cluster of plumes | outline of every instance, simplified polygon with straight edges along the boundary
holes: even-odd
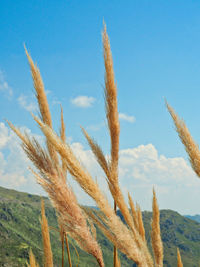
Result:
[[[154,260],[152,257],[147,246],[141,210],[139,205],[135,205],[129,194],[129,207],[127,205],[119,185],[118,178],[119,140],[120,128],[119,123],[117,103],[117,90],[114,78],[113,63],[109,39],[105,27],[103,33],[103,41],[105,72],[105,97],[106,115],[110,134],[111,146],[111,155],[109,160],[107,160],[101,148],[89,135],[82,127],[82,130],[99,164],[104,171],[107,183],[114,200],[115,208],[114,210],[97,184],[75,156],[69,144],[66,143],[65,136],[65,129],[63,117],[63,112],[61,112],[61,126],[60,137],[53,131],[50,112],[42,81],[39,70],[35,65],[27,51],[26,52],[30,65],[35,88],[40,110],[40,118],[33,115],[34,119],[38,124],[46,138],[47,150],[43,149],[34,138],[30,138],[27,134],[23,134],[9,122],[9,124],[15,133],[21,138],[25,152],[29,158],[34,164],[38,171],[37,173],[32,170],[38,182],[45,190],[48,194],[58,214],[60,222],[64,230],[70,234],[78,243],[81,248],[95,257],[100,266],[104,266],[102,254],[101,250],[96,240],[95,228],[91,221],[99,227],[105,235],[114,245],[118,249],[125,254],[140,267],[144,267],[163,266],[163,248],[160,234],[159,211],[154,191],[153,199],[152,244],[154,255]],[[97,213],[87,209],[81,209],[72,190],[66,181],[66,170],[77,181],[80,186],[96,203],[101,212]],[[118,207],[122,214],[126,223],[125,225],[116,214],[116,207]],[[120,267],[120,262],[115,249],[114,267]],[[87,223],[87,215],[89,218],[90,229]]]
[[[70,187],[67,183],[66,178],[67,165],[62,157],[59,157],[54,147],[47,138],[46,140],[47,146],[47,150],[42,148],[35,138],[30,138],[27,133],[23,134],[18,129],[8,122],[11,128],[18,136],[22,142],[22,146],[28,157],[35,166],[38,172],[31,170],[35,176],[37,181],[44,189],[48,194],[57,213],[61,228],[63,228],[64,232],[70,234],[72,238],[74,238],[78,244],[82,249],[95,257],[100,266],[104,266],[103,258],[101,249],[91,232],[87,224],[87,221],[84,213],[80,207],[75,196]],[[51,116],[43,84],[39,70],[33,62],[26,49],[26,52],[29,62],[36,92],[37,99],[39,104],[40,114],[41,121],[46,125],[52,129],[52,125]],[[61,127],[60,134],[62,142],[65,142],[65,128],[62,109],[61,110]],[[45,253],[46,249],[45,236],[43,235],[45,262],[48,262],[49,254]],[[47,264],[44,266],[53,266],[53,260],[51,265]],[[46,224],[42,224],[43,228]]]

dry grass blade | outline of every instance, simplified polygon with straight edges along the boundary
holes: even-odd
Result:
[[[137,204],[136,208],[137,214],[138,226],[138,230],[143,240],[146,241],[145,236],[145,229],[143,224],[142,213],[139,205]]]
[[[40,111],[41,118],[44,123],[48,125],[52,128],[52,123],[51,116],[47,99],[45,91],[44,86],[40,72],[38,68],[34,63],[25,46],[25,51],[28,59],[31,71],[33,81],[35,90],[36,92],[36,96],[38,103]],[[58,161],[58,159],[54,149],[47,141],[47,145],[49,153],[51,157],[57,165]]]
[[[173,120],[176,127],[176,130],[182,142],[185,147],[185,149],[189,156],[189,159],[193,169],[197,175],[198,176],[200,177],[200,151],[198,146],[193,139],[186,125],[183,120],[181,120],[175,112],[173,108],[166,102],[166,105],[171,116]]]
[[[105,96],[106,114],[110,133],[111,143],[111,167],[115,173],[115,178],[117,181],[118,177],[117,170],[118,166],[119,150],[119,140],[120,128],[118,115],[117,100],[117,90],[114,77],[113,63],[112,56],[109,39],[106,30],[106,26],[104,26],[103,37],[104,58],[105,72]]]
[[[137,214],[134,203],[132,199],[132,198],[128,192],[129,205],[131,209],[131,213],[134,223],[136,229],[139,229],[138,225]]]
[[[34,118],[39,125],[41,129],[46,137],[52,144],[62,157],[65,158],[69,172],[84,190],[88,194],[95,200],[97,205],[107,218],[109,227],[117,237],[118,241],[123,248],[123,252],[130,258],[139,264],[139,266],[153,266],[151,257],[147,247],[144,241],[140,237],[139,233],[135,232],[135,237],[131,234],[130,230],[126,227],[116,215],[108,203],[107,199],[105,199],[104,195],[99,188],[96,182],[92,178],[88,172],[84,170],[84,169],[76,158],[71,149],[68,145],[63,143],[61,139],[55,134],[49,126],[45,125],[42,121],[35,117]]]
[[[60,236],[61,240],[62,252],[62,267],[64,267],[64,232],[62,224],[61,223],[59,227],[60,229]]]
[[[152,246],[154,255],[155,263],[156,267],[162,267],[163,265],[163,246],[161,238],[160,229],[160,215],[155,192],[153,189],[153,201],[152,208],[153,212],[152,227],[152,232],[151,236],[152,242]]]
[[[82,131],[84,135],[87,140],[87,141],[91,148],[93,153],[95,156],[99,164],[104,171],[107,177],[108,175],[109,177],[109,167],[106,159],[101,148],[100,147],[89,135],[85,129],[81,127]]]
[[[62,106],[61,108],[61,124],[60,135],[61,139],[63,142],[64,144],[66,141],[66,139],[65,126],[63,112]],[[61,157],[62,163],[62,168],[63,172],[65,175],[64,179],[66,179],[67,171],[67,166],[64,159],[62,158]]]
[[[15,127],[12,123],[7,120],[6,121],[11,129],[12,129],[13,133],[14,131],[15,133],[21,140],[24,144],[27,144],[27,140],[25,136],[21,133],[19,129]]]
[[[41,115],[43,122],[52,127],[52,123],[51,116],[47,99],[45,92],[44,86],[40,72],[38,68],[34,63],[25,46],[25,51],[27,56],[31,71],[33,81],[35,90],[36,91],[36,95],[38,102]]]
[[[47,172],[54,173],[54,166],[51,159],[45,150],[43,149],[42,148],[35,138],[30,139],[30,138],[26,133],[24,134],[21,133],[19,129],[18,129],[9,122],[7,122],[10,127],[18,136],[21,139],[22,143],[22,147],[29,158],[40,172],[43,176],[43,173]]]
[[[121,264],[119,256],[117,256],[116,265],[116,267],[121,267]]]
[[[83,208],[85,212],[93,221],[99,228],[110,241],[114,244],[117,242],[116,239],[115,235],[113,235],[113,233],[107,228],[103,222],[103,218],[101,216],[102,220],[99,218],[91,211],[89,209]]]
[[[72,267],[71,257],[71,253],[70,252],[68,240],[67,235],[65,232],[64,235],[67,251],[68,257],[69,267]],[[78,256],[78,261],[79,259],[79,254]]]
[[[39,265],[36,261],[35,257],[32,251],[33,250],[30,250],[29,255],[29,263],[30,261],[29,267],[39,267]]]
[[[97,240],[97,236],[96,229],[93,222],[89,217],[88,220],[90,227],[91,232],[95,240]]]
[[[79,261],[79,255],[77,250],[73,243],[71,241],[71,244],[74,249],[76,253],[77,257],[78,258],[76,267],[78,267]],[[69,241],[68,243],[69,240],[65,238],[66,243],[67,251],[69,250]],[[71,264],[70,267],[72,266]],[[66,235],[65,236],[66,238]],[[69,253],[68,254],[69,256]]]
[[[41,204],[41,217],[42,215],[41,221],[42,235],[43,239],[43,243],[44,259],[44,266],[47,267],[53,267],[53,257],[52,253],[50,240],[49,229],[47,219],[45,213],[44,201],[42,199]]]
[[[180,252],[178,248],[177,249],[177,267],[183,267],[183,264],[181,258]]]

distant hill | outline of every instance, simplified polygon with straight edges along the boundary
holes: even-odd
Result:
[[[196,221],[200,223],[200,215],[192,215],[194,216],[188,215],[186,215],[184,216],[192,220]]]
[[[29,250],[31,247],[38,260],[42,267],[42,240],[39,220],[40,216],[40,197],[38,196],[7,189],[0,187],[0,266],[9,267],[26,266],[26,262],[28,258]],[[171,210],[161,210],[161,227],[162,239],[164,243],[164,267],[172,267],[176,266],[176,248],[179,247],[183,261],[184,267],[197,267],[200,261],[200,223],[185,217]],[[55,266],[61,266],[61,247],[59,239],[59,233],[52,228],[57,228],[56,214],[48,199],[44,198],[45,200],[46,212],[51,230],[51,239],[53,250]],[[106,267],[112,266],[112,244],[97,230],[97,238],[102,247]],[[79,267],[94,266],[98,266],[93,258],[76,247],[78,251],[80,259],[79,263]],[[144,221],[148,243],[150,243],[150,224],[152,215],[151,212],[143,212]],[[121,254],[120,256],[122,265],[126,267],[136,266],[133,262],[129,261],[126,256]],[[70,240],[70,245],[73,264],[77,263],[77,256],[72,245],[76,245],[74,241]],[[118,213],[122,220],[123,219],[120,213]]]

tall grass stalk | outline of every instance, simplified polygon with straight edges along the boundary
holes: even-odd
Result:
[[[35,257],[31,249],[30,248],[29,257],[29,262],[28,267],[39,267],[39,265],[36,261]]]
[[[200,176],[200,151],[198,146],[191,135],[184,121],[181,119],[179,117],[171,106],[166,102],[166,105],[169,112],[174,122],[176,129],[177,132],[182,142],[189,157],[190,162],[193,169],[199,178]]]
[[[163,246],[160,233],[160,214],[157,202],[156,193],[155,195],[155,190],[153,190],[153,200],[152,207],[153,211],[152,228],[152,235],[151,233],[153,251],[154,255],[155,265],[157,267],[162,267],[163,265]]]
[[[177,267],[183,267],[183,265],[180,253],[179,249],[177,247]]]
[[[47,219],[45,213],[44,201],[42,199],[41,201],[41,224],[42,232],[43,242],[44,260],[44,267],[53,267],[53,257],[51,247],[50,237],[49,233],[49,229]]]
[[[105,99],[106,113],[107,121],[110,133],[111,145],[111,161],[109,165],[110,173],[112,177],[112,183],[117,183],[118,181],[118,171],[119,149],[119,137],[120,131],[118,111],[117,102],[117,90],[115,82],[114,75],[112,56],[111,52],[109,39],[106,30],[106,25],[104,26],[103,37],[104,58],[105,72]],[[115,246],[114,247],[114,267],[116,267],[117,263],[117,250]],[[114,201],[114,210],[116,214],[117,212],[117,204],[115,200]]]

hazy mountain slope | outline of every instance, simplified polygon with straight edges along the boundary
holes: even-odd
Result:
[[[189,215],[185,215],[185,217],[200,223],[200,215],[192,215],[194,216]]]
[[[41,265],[43,255],[42,252],[42,240],[39,220],[40,216],[40,197],[7,189],[0,187],[0,266],[24,266],[28,257],[29,248],[31,247]],[[200,261],[200,223],[180,215],[176,212],[169,210],[161,210],[161,225],[162,239],[164,243],[164,255],[165,253],[164,264],[165,267],[172,267],[176,266],[176,248],[179,247],[183,261],[185,267],[196,267]],[[102,247],[106,266],[112,266],[112,245],[97,229],[98,239]],[[55,266],[60,266],[61,253],[59,237],[59,233],[54,230],[51,230],[51,238],[53,250]],[[79,266],[81,267],[92,266],[97,266],[95,259],[77,248],[79,253],[80,259]],[[48,200],[45,197],[46,212],[50,226],[56,228],[57,227],[56,215]],[[150,244],[150,230],[151,212],[143,212],[144,221],[148,243]],[[122,266],[136,266],[131,262],[123,255],[121,254]],[[70,245],[73,263],[77,262],[77,257],[74,248]]]

